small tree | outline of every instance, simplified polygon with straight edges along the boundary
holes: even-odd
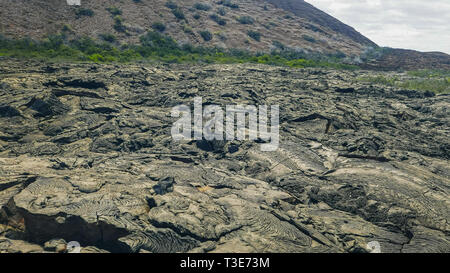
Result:
[[[185,19],[185,16],[183,12],[180,8],[174,8],[176,9],[172,9],[172,12],[174,15],[178,20],[182,20]]]
[[[155,30],[159,31],[160,32],[164,32],[166,28],[166,27],[163,23],[159,22],[156,22],[152,24],[152,28]]]
[[[216,14],[212,14],[211,13],[210,18],[218,24],[222,26],[226,25],[226,20],[225,20]]]
[[[214,35],[210,32],[206,30],[207,31],[200,31],[199,33],[204,40],[204,41],[208,41],[212,40],[213,36]]]
[[[247,32],[248,36],[257,41],[260,41],[261,39],[261,33],[256,31],[250,30]]]

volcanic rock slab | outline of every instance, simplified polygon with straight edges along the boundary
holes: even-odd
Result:
[[[0,252],[65,252],[64,242],[78,241],[85,252],[369,252],[368,242],[379,241],[382,252],[450,252],[449,216],[450,97],[446,95],[432,96],[428,93],[358,83],[353,79],[372,73],[367,71],[340,71],[317,69],[291,69],[259,65],[136,65],[56,64],[2,60],[0,73]],[[280,105],[280,148],[274,152],[261,152],[260,143],[248,141],[196,141],[174,142],[169,132],[174,121],[170,114],[172,107],[180,104],[191,105],[196,96],[202,97],[204,104]]]

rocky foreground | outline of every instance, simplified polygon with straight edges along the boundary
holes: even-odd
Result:
[[[0,252],[64,252],[66,242],[78,241],[85,252],[369,252],[368,242],[378,241],[382,252],[450,252],[449,198],[450,172],[450,96],[396,89],[355,82],[357,77],[371,72],[310,69],[292,69],[255,65],[136,65],[52,64],[1,59],[0,71]],[[170,115],[171,107],[181,104],[192,105],[195,96],[201,96],[205,104],[280,105],[280,148],[275,152],[260,152],[260,143],[252,142],[195,141],[178,143],[172,141],[170,130],[174,120]]]

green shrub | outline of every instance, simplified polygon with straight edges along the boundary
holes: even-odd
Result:
[[[101,54],[95,53],[97,54],[93,54],[88,57],[91,60],[95,62],[104,62],[105,60],[105,59]]]
[[[302,38],[307,41],[312,43],[316,43],[317,42],[316,39],[308,35],[302,35]]]
[[[277,49],[281,50],[285,50],[286,48],[286,46],[282,43],[276,40],[272,41],[273,46]]]
[[[173,10],[178,8],[178,5],[172,1],[167,1],[165,4],[166,8],[167,6],[168,8]]]
[[[189,25],[185,24],[183,26],[183,31],[188,34],[194,34],[193,30],[192,29]]]
[[[197,20],[201,18],[201,15],[197,13],[193,15],[193,18]]]
[[[215,35],[222,41],[226,41],[227,39],[227,37],[222,33],[220,32]]]
[[[77,18],[82,18],[80,17],[86,16],[90,17],[94,16],[94,11],[88,8],[80,8],[75,11],[75,13]]]
[[[219,9],[218,7],[217,13],[222,16],[225,16],[226,14],[227,13],[225,8],[221,7]]]
[[[247,32],[248,36],[257,41],[260,41],[261,39],[261,33],[257,31],[250,30]]]
[[[201,3],[195,3],[193,7],[198,10],[209,11],[211,8],[211,6],[207,4]]]
[[[166,28],[165,24],[164,24],[161,22],[156,22],[152,24],[152,28],[157,31],[162,32],[164,32]]]
[[[101,34],[99,35],[101,39],[107,42],[108,42],[112,43],[116,41],[117,39],[115,35],[108,33],[104,33],[106,34]]]
[[[212,40],[213,36],[214,35],[210,32],[205,30],[206,31],[200,31],[199,33],[204,40],[204,41],[208,41]]]
[[[180,8],[174,8],[176,9],[172,9],[172,12],[175,17],[179,20],[181,20],[185,19],[185,16],[183,12]]]
[[[110,7],[106,8],[107,11],[111,13],[112,16],[122,15],[122,11],[118,8],[114,6],[112,7]]]
[[[210,18],[218,24],[222,26],[226,25],[227,21],[226,23],[226,20],[225,20],[216,14],[212,14],[211,13]]]
[[[163,48],[167,50],[173,50],[178,48],[178,46],[176,42],[170,37],[157,32],[149,31],[148,33],[140,37],[140,41],[143,46],[154,49],[161,48]]]
[[[74,32],[71,26],[67,24],[63,25],[63,26],[61,30],[63,33],[70,33]]]
[[[123,19],[118,15],[117,14],[114,18],[114,23],[113,28],[118,32],[126,33],[126,28],[123,23]]]
[[[238,9],[239,7],[239,5],[235,3],[234,3],[230,0],[222,0],[217,3],[220,5],[221,5],[229,7],[234,9]]]
[[[255,20],[252,17],[248,16],[241,16],[236,19],[239,23],[244,24],[254,24]]]

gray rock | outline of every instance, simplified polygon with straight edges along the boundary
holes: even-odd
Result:
[[[380,242],[382,252],[449,252],[449,164],[450,146],[449,97],[378,87],[349,80],[372,72],[313,69],[291,69],[253,64],[196,66],[55,64],[24,63],[7,59],[2,66],[6,69],[22,71],[27,90],[12,84],[1,90],[0,105],[9,107],[0,116],[0,237],[0,252],[62,252],[62,242],[78,241],[86,252],[369,252],[368,242]],[[206,104],[257,104],[280,104],[280,148],[273,152],[260,152],[261,141],[196,141],[174,142],[170,135],[172,107],[180,104],[191,105],[198,94]],[[18,74],[5,74],[4,78],[13,83]]]

